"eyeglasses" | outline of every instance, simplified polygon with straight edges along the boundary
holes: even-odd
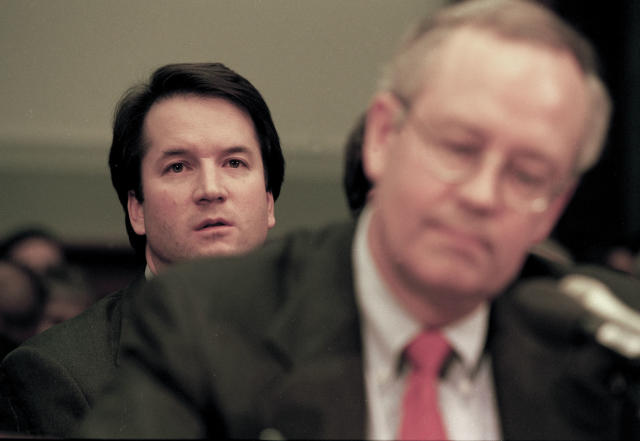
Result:
[[[554,165],[545,160],[535,158],[530,154],[519,154],[509,159],[503,167],[499,189],[501,199],[505,206],[520,212],[542,212],[546,210],[554,199],[562,192],[575,177],[573,174],[569,178],[557,179]],[[453,184],[460,184],[470,179],[481,170],[486,160],[486,151],[479,142],[464,140],[452,139],[430,132],[426,126],[418,126],[414,119],[408,116],[404,121],[404,125],[411,125],[421,141],[428,169],[436,178],[443,182]]]

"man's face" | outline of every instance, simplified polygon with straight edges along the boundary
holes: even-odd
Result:
[[[252,121],[246,113],[226,100],[192,95],[179,95],[158,102],[153,105],[146,117],[143,130],[148,147],[141,163],[141,176],[144,201],[140,202],[130,192],[128,207],[131,223],[137,234],[146,235],[146,262],[154,273],[175,262],[198,257],[232,254],[246,252],[263,243],[269,229],[275,225],[273,196],[266,189],[260,146]]]
[[[365,169],[376,187],[369,241],[376,262],[392,290],[436,296],[430,302],[439,302],[464,299],[473,302],[498,294],[519,270],[530,246],[546,237],[564,208],[572,188],[571,184],[541,212],[515,209],[504,200],[506,182],[512,178],[550,176],[559,181],[570,176],[587,115],[587,97],[584,81],[574,61],[566,54],[507,40],[479,31],[461,31],[446,44],[422,91],[414,100],[400,126],[393,122],[402,106],[392,95],[380,95],[370,109],[364,147]],[[427,151],[435,146],[455,149],[462,155],[471,154],[482,158],[475,172],[461,182],[452,183],[435,176]]]

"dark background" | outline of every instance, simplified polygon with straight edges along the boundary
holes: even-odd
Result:
[[[600,261],[606,249],[615,245],[626,245],[637,250],[640,221],[640,153],[636,147],[639,139],[640,99],[640,3],[634,0],[594,1],[565,0],[548,0],[543,2],[579,29],[592,41],[600,57],[603,76],[612,96],[614,108],[612,123],[607,144],[600,163],[585,175],[574,198],[552,235],[570,250],[578,261]]]

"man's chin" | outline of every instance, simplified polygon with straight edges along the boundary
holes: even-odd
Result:
[[[421,289],[427,291],[436,291],[453,295],[473,297],[480,295],[485,291],[487,282],[485,274],[475,265],[468,265],[460,264],[456,266],[444,265],[437,265],[421,269],[420,274],[413,280],[421,285]]]
[[[194,253],[190,255],[189,259],[207,258],[218,257],[223,257],[237,254],[240,252],[238,247],[227,243],[220,242],[218,243],[208,245],[210,246],[200,248]]]

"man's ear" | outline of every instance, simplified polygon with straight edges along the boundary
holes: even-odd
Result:
[[[142,235],[146,234],[144,219],[144,208],[142,204],[136,196],[134,191],[131,189],[128,193],[128,199],[127,204],[129,220],[131,224],[133,229],[138,235]]]
[[[269,229],[273,228],[274,227],[276,223],[275,214],[274,203],[274,199],[271,191],[266,192],[267,202],[267,224]]]
[[[375,185],[375,183],[383,173],[387,160],[387,153],[397,131],[398,120],[399,116],[403,110],[401,103],[390,93],[385,92],[375,96],[371,104],[367,113],[362,148],[362,159],[364,172],[368,179]]]
[[[548,238],[560,217],[563,213],[566,207],[570,201],[577,187],[578,183],[574,182],[558,196],[553,200],[545,212],[542,213],[536,226],[534,233],[532,246]]]

